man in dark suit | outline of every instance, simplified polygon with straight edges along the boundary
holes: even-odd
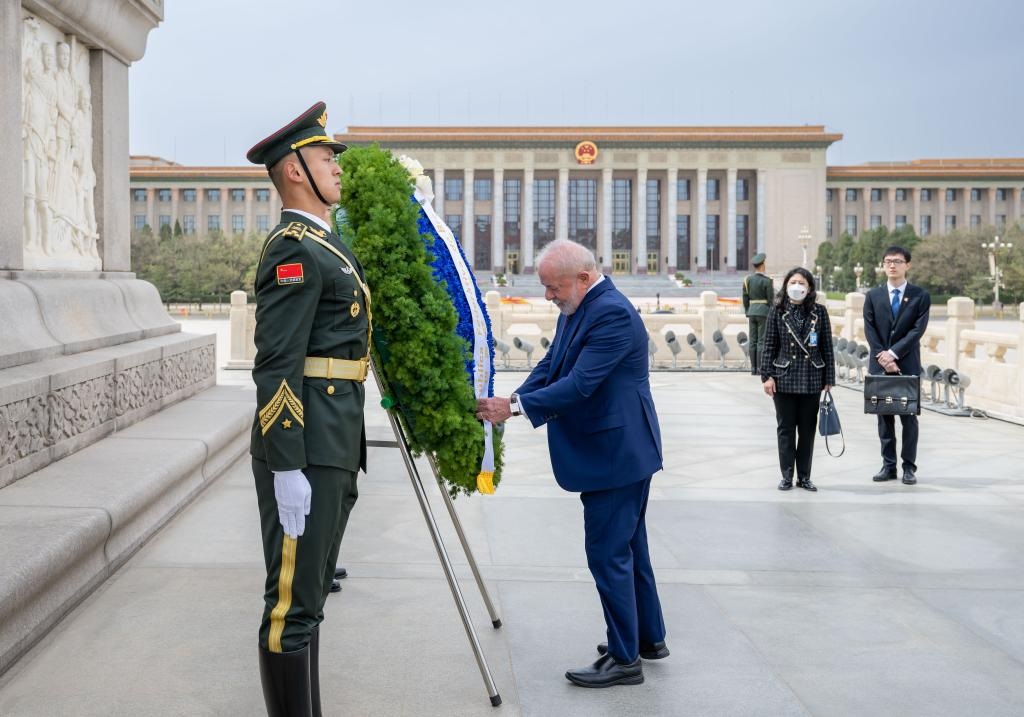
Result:
[[[893,246],[885,250],[883,264],[887,279],[886,284],[872,289],[867,295],[863,311],[865,334],[870,347],[869,373],[875,375],[886,373],[902,373],[908,375],[921,375],[920,342],[928,324],[931,301],[929,294],[921,287],[909,284],[906,277],[910,268],[911,252],[901,247]],[[882,468],[872,479],[877,482],[893,480],[897,477],[897,454],[894,416],[880,414],[877,418],[883,464]],[[919,429],[917,415],[900,415],[902,427],[902,450],[903,484],[915,485],[917,467],[916,460]]]
[[[641,658],[658,659],[668,656],[663,617],[648,549],[645,516],[652,474],[662,468],[660,429],[649,385],[648,333],[632,305],[597,268],[594,256],[588,248],[567,240],[555,240],[538,256],[538,272],[547,298],[561,310],[552,347],[511,398],[479,399],[477,416],[496,423],[523,414],[535,428],[546,423],[554,477],[563,489],[580,494],[584,512],[585,543],[588,564],[597,585],[607,627],[607,642],[597,646],[601,657],[591,665],[565,673],[568,680],[584,688],[643,683]]]

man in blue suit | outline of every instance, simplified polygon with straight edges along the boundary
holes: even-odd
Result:
[[[886,284],[872,289],[866,296],[863,312],[865,334],[870,348],[869,374],[876,375],[886,372],[921,375],[920,343],[928,324],[931,301],[928,292],[921,287],[907,283],[907,274],[910,268],[911,252],[901,247],[894,246],[884,250],[883,265],[887,278]],[[896,479],[897,444],[895,430],[895,417],[891,415],[877,415],[883,465],[873,479],[876,483]],[[902,482],[908,485],[916,485],[916,460],[919,429],[917,415],[900,415],[902,430],[902,446],[901,455],[903,471]]]
[[[478,400],[478,416],[496,423],[521,414],[535,427],[547,424],[550,455],[556,481],[565,490],[580,493],[584,511],[586,555],[600,597],[607,627],[607,642],[597,646],[601,657],[590,666],[566,672],[567,679],[583,688],[643,683],[641,658],[658,659],[668,656],[663,617],[648,549],[645,516],[652,475],[663,467],[660,431],[650,388],[646,329],[633,306],[597,268],[594,256],[585,246],[566,240],[555,240],[538,256],[537,266],[545,297],[560,309],[555,338],[548,352],[513,396]]]

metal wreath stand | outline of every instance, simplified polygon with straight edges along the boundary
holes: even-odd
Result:
[[[396,448],[400,450],[411,482],[469,641],[490,699],[491,705],[495,707],[501,705],[501,699],[481,647],[453,568],[427,497],[424,485],[419,473],[404,429],[396,414],[398,408],[375,359],[371,355],[370,366],[381,395],[381,404],[387,414],[396,440],[366,440],[368,447]],[[433,458],[427,454],[431,469],[460,542],[495,629],[502,626],[483,580],[452,500],[439,474]]]

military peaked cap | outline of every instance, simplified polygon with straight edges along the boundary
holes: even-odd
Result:
[[[338,142],[326,132],[327,115],[325,102],[318,102],[285,126],[259,142],[248,151],[246,157],[252,164],[264,164],[268,169],[289,153],[305,146],[325,146],[340,154],[348,147]]]
[[[766,256],[764,252],[758,253],[753,256],[751,260],[753,266],[757,266],[764,263],[766,260]]]

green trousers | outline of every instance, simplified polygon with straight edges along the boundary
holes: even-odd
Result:
[[[295,539],[286,536],[280,524],[272,474],[265,462],[254,458],[252,462],[260,514],[267,577],[265,585],[265,607],[259,633],[259,645],[272,652],[291,652],[302,649],[309,643],[312,631],[323,619],[323,609],[328,596],[343,536],[349,515],[358,497],[356,473],[334,467],[307,466],[303,471],[312,489],[310,514],[306,518],[304,534]]]
[[[764,351],[765,331],[767,317],[759,316],[748,316],[748,324],[749,342],[748,349],[750,353],[751,365],[752,373],[757,373],[760,365],[759,360]]]

